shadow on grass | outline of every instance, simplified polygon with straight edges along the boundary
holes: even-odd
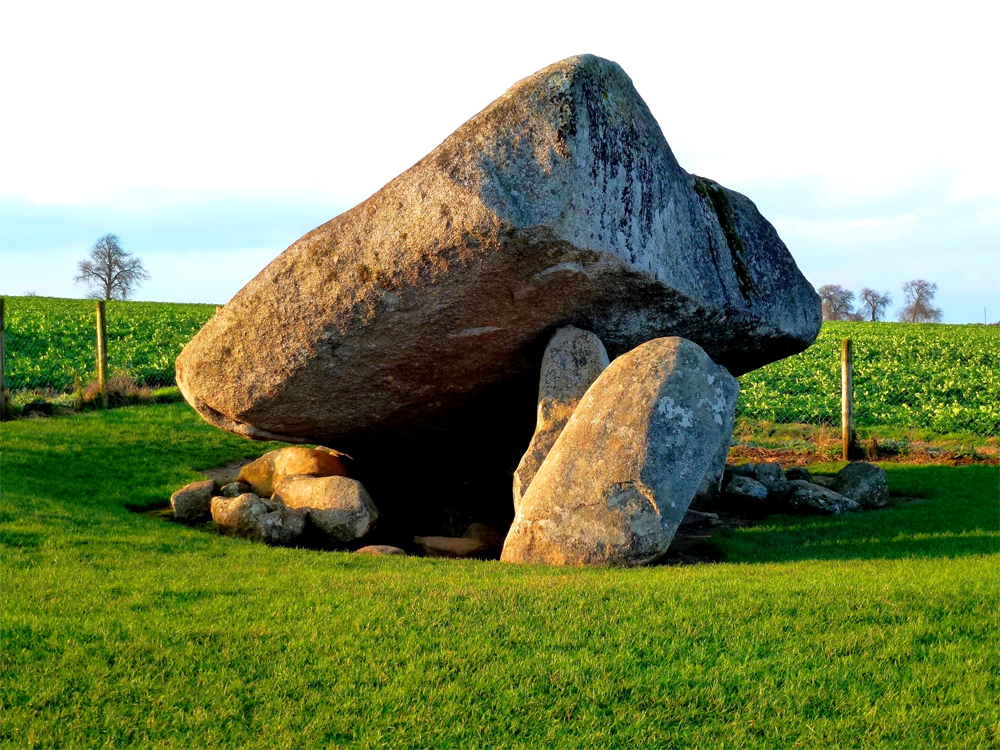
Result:
[[[777,516],[766,519],[754,526],[725,532],[716,540],[726,562],[780,562],[819,559],[894,559],[968,556],[1000,552],[1000,494],[998,488],[1000,468],[985,466],[954,467],[944,466],[889,466],[887,470],[890,488],[894,494],[926,498],[920,502],[911,502],[876,511],[828,517],[803,517]]]

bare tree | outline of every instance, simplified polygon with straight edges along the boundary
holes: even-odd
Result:
[[[124,251],[117,236],[113,234],[107,234],[99,239],[91,249],[89,258],[80,261],[78,265],[78,274],[75,278],[75,283],[83,283],[92,289],[88,296],[99,299],[111,300],[115,299],[124,300],[129,298],[139,284],[150,277],[139,259]]]
[[[854,293],[838,285],[827,284],[822,286],[817,290],[822,302],[823,321],[837,321],[850,320],[854,313],[853,308]]]
[[[860,303],[859,308],[872,323],[883,319],[888,306],[892,301],[891,297],[888,291],[881,293],[866,287],[862,289],[859,299]]]
[[[906,282],[902,288],[904,296],[904,306],[898,314],[898,319],[903,322],[919,323],[924,322],[940,322],[942,318],[942,310],[933,306],[932,304],[938,288],[936,283],[928,282],[921,279]]]

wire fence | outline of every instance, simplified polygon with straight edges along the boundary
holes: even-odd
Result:
[[[750,435],[762,425],[839,428],[841,421],[841,341],[853,340],[853,410],[856,430],[879,430],[891,438],[893,431],[922,430],[995,438],[1000,432],[1000,330],[999,326],[852,322],[825,324],[816,342],[806,351],[742,376],[736,429]],[[8,297],[5,301],[5,384],[15,405],[38,397],[63,398],[80,390],[97,377],[95,301],[36,297]],[[217,310],[215,305],[108,301],[106,305],[108,372],[123,373],[141,386],[160,387],[174,385],[174,362],[183,347]]]

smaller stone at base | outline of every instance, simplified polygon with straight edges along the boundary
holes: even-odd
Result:
[[[214,494],[216,485],[213,480],[208,479],[189,484],[174,493],[170,500],[175,519],[184,522],[194,522],[206,519],[210,516],[211,506],[211,500]]]
[[[247,484],[243,482],[234,482],[225,485],[221,489],[221,495],[224,497],[231,498],[238,497],[239,495],[251,492],[252,488]]]
[[[413,542],[422,548],[424,556],[434,558],[443,558],[466,559],[473,558],[482,559],[488,556],[497,557],[498,550],[492,549],[478,539],[462,537],[446,537],[432,536],[426,537],[416,536]]]

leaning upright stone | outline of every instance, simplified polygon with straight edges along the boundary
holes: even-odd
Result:
[[[616,359],[587,391],[526,492],[504,545],[503,561],[572,565],[629,565],[653,562],[665,553],[721,443],[729,441],[739,388],[736,380],[724,368],[715,364],[696,343],[674,337],[653,340]]]
[[[567,326],[557,330],[550,340],[543,356],[539,386],[536,429],[527,450],[514,473],[513,484],[514,504],[516,508],[542,463],[586,391],[609,364],[608,355],[601,341],[595,334],[572,326]]]

